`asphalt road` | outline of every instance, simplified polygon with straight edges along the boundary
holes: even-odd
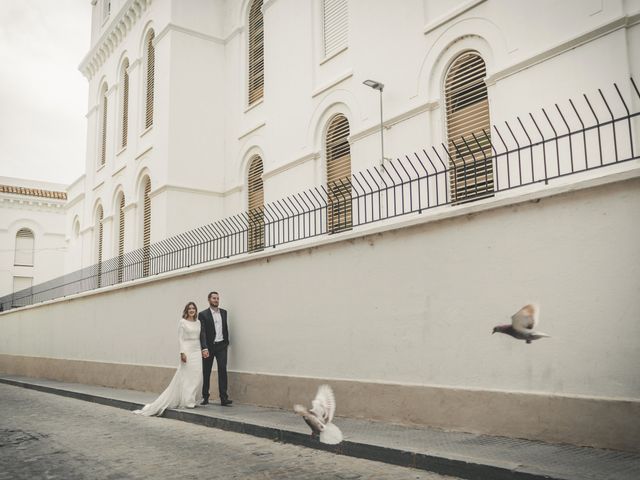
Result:
[[[8,385],[0,384],[0,479],[170,479],[278,479],[313,480],[376,479],[385,480],[422,479],[437,480],[454,479],[422,471],[354,458],[173,420],[142,417],[120,409]]]

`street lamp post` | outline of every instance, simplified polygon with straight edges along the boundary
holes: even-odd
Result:
[[[384,152],[384,144],[383,121],[383,108],[382,93],[385,85],[380,82],[373,80],[364,80],[363,84],[372,88],[379,91],[380,95],[380,126],[381,148],[381,166],[384,166],[384,159],[385,161]]]

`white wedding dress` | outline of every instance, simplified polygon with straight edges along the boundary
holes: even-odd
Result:
[[[179,361],[178,368],[171,382],[155,401],[134,412],[145,416],[161,416],[166,408],[194,408],[197,402],[201,399],[203,378],[202,361],[200,338],[201,321],[191,321],[180,318],[179,325],[180,352],[186,354],[187,359],[186,363]]]

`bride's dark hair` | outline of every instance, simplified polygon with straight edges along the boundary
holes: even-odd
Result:
[[[188,302],[185,306],[183,310],[182,318],[185,319],[189,318],[188,317],[188,310],[190,306],[193,306],[194,307],[196,311],[196,316],[195,314],[194,318],[197,318],[197,314],[198,310],[196,304],[193,302]]]

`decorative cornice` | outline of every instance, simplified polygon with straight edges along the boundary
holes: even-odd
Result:
[[[152,198],[166,191],[176,191],[178,192],[194,194],[210,196],[221,197],[225,195],[225,192],[221,192],[202,189],[195,188],[186,186],[178,185],[165,184],[150,192],[149,197]]]
[[[32,210],[49,211],[58,211],[63,214],[65,206],[63,202],[57,203],[53,201],[48,201],[47,199],[25,198],[13,198],[0,196],[0,207],[14,209],[20,208]]]
[[[232,194],[234,193],[241,192],[243,189],[243,185],[241,184],[239,184],[227,190],[223,193],[223,196],[227,196]]]
[[[143,63],[141,58],[138,58],[130,62],[128,69],[127,67],[127,70],[130,74]]]
[[[89,109],[85,115],[85,118],[89,119],[89,116],[96,112],[97,112],[99,106],[97,103]]]
[[[244,26],[242,25],[232,30],[227,36],[225,40],[225,44],[231,41],[234,37],[241,34],[244,30]]]
[[[384,121],[383,125],[385,129],[389,129],[393,126],[406,120],[425,112],[431,111],[437,109],[439,106],[439,100],[432,100],[399,114]],[[372,134],[380,132],[380,123],[373,125],[350,135],[348,139],[350,143],[356,142]]]
[[[320,158],[320,152],[311,152],[280,166],[263,173],[262,179],[267,179],[278,174],[282,172],[290,169],[312,160],[316,160]]]
[[[134,160],[138,160],[140,159],[153,149],[153,146],[149,146],[144,150],[137,154],[134,158]]]
[[[123,212],[128,212],[128,211],[137,207],[137,203],[139,202],[134,201],[133,202],[126,204],[123,210],[125,211]]]
[[[266,122],[261,122],[259,125],[252,127],[248,130],[243,133],[239,136],[238,135],[238,140],[240,140],[255,132],[260,129],[266,125]]]
[[[344,45],[344,46],[335,51],[322,59],[319,63],[319,65],[322,65],[326,63],[348,49],[348,45]]]
[[[623,28],[628,28],[640,23],[640,11],[636,13],[619,17],[596,28],[555,45],[555,46],[535,54],[524,60],[511,65],[491,74],[485,79],[485,83],[490,86],[501,80],[532,66],[541,63],[565,52],[585,44]]]
[[[265,11],[272,5],[277,1],[275,0],[264,0],[261,10],[261,11],[264,16]]]
[[[72,207],[74,206],[85,198],[85,193],[83,192],[78,195],[72,199],[65,205],[65,209],[68,210]]]
[[[94,191],[98,190],[99,188],[103,186],[105,182],[104,179],[102,179],[97,183],[96,183],[92,189]],[[104,166],[103,167],[104,169]]]
[[[461,15],[469,10],[486,1],[487,0],[470,0],[464,4],[437,18],[433,21],[429,23],[424,27],[423,32],[426,35],[440,26],[448,22]]]
[[[353,76],[353,70],[348,70],[350,71],[345,72],[326,84],[318,88],[311,94],[312,98],[324,92],[346,80]]]
[[[79,65],[79,69],[87,79],[91,79],[114,51],[141,17],[153,0],[128,0],[126,4],[121,8],[119,13],[110,24],[110,25]]]
[[[118,167],[113,171],[111,175],[113,179],[115,177],[124,170],[125,170],[127,166],[126,163],[124,163]],[[126,147],[119,152],[118,153],[125,151]]]
[[[62,200],[67,200],[67,193],[62,191],[57,191],[25,187],[21,186],[5,185],[0,185],[0,193],[10,194],[22,196],[37,197],[42,198]]]
[[[222,38],[206,34],[190,29],[171,23],[170,23],[155,37],[155,42],[160,42],[163,37],[170,31],[178,32],[183,34],[191,36],[222,45],[225,45],[226,41]]]

